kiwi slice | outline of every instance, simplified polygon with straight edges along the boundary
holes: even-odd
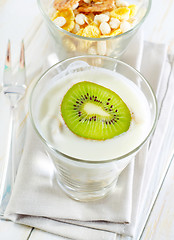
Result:
[[[61,104],[61,110],[62,116],[66,124],[71,131],[77,135],[89,139],[100,140],[104,140],[112,138],[125,132],[129,129],[130,124],[131,120],[131,115],[129,110],[127,106],[123,101],[116,93],[109,89],[97,84],[87,81],[83,81],[73,85],[67,92],[64,97]]]

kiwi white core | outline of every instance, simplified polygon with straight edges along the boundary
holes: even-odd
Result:
[[[67,155],[83,160],[97,161],[117,158],[128,153],[140,145],[147,135],[151,126],[151,116],[148,102],[144,95],[135,84],[128,79],[119,74],[112,71],[99,68],[82,71],[84,72],[75,72],[65,76],[60,77],[58,75],[52,79],[52,82],[46,90],[42,92],[38,102],[38,116],[37,125],[42,136],[57,150]],[[66,93],[73,85],[82,81],[90,81],[110,89],[118,94],[127,105],[132,115],[131,125],[128,131],[116,137],[102,141],[86,139],[76,135],[69,130],[61,116],[61,103],[63,98]],[[101,108],[89,103],[83,107],[88,114],[97,113],[102,116],[108,116],[108,113]]]
[[[83,108],[83,109],[86,113],[86,114],[90,115],[94,114],[98,115],[102,117],[102,116],[104,117],[108,117],[110,116],[109,113],[108,113],[102,109],[102,107],[95,105],[97,104],[89,103],[89,102],[85,104]]]

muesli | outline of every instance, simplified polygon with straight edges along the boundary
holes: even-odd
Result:
[[[130,4],[126,1],[122,0],[55,0],[54,5],[55,11],[51,18],[52,21],[58,26],[67,31],[84,37],[97,38],[112,36],[118,35],[127,31],[135,25],[136,19],[137,6],[134,4]]]

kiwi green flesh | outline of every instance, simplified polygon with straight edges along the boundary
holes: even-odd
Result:
[[[109,89],[100,85],[87,81],[83,81],[73,85],[67,92],[64,97],[61,104],[61,113],[64,120],[66,124],[71,131],[77,135],[88,139],[99,140],[104,140],[112,138],[121,134],[125,132],[129,129],[131,120],[131,115],[129,110],[127,106],[121,98],[116,93]],[[89,109],[90,105],[93,110],[88,112],[86,109]]]

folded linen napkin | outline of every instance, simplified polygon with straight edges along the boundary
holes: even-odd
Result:
[[[147,159],[146,156],[146,148],[142,149],[136,158],[135,163],[130,164],[121,175],[119,179],[116,191],[111,197],[96,202],[86,203],[79,203],[68,198],[58,187],[54,182],[53,168],[52,164],[42,149],[42,146],[38,140],[29,122],[28,123],[28,132],[25,146],[25,150],[22,157],[13,193],[6,211],[6,218],[10,219],[16,222],[29,225],[50,232],[74,239],[116,239],[118,234],[132,235],[134,232],[135,224],[142,186],[143,175]],[[164,45],[154,49],[151,44],[145,44],[144,47],[140,35],[137,35],[128,50],[123,57],[124,61],[135,67],[141,67],[142,72],[146,75],[146,69],[141,64],[141,58],[143,63],[149,63],[148,73],[151,73],[149,80],[154,86],[158,86],[161,79],[162,68],[165,57],[165,50]],[[148,51],[155,57],[150,59],[146,53]],[[155,73],[159,73],[158,77]]]

